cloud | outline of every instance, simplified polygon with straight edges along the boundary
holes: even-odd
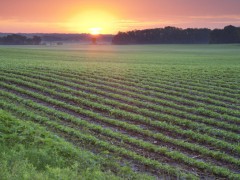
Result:
[[[210,19],[208,20],[215,19],[229,19],[236,20],[240,20],[240,15],[216,15],[214,16],[189,16],[189,18],[194,19]]]
[[[159,28],[167,26],[178,26],[180,27],[185,24],[190,24],[192,21],[188,19],[183,21],[179,21],[175,18],[174,17],[170,19],[163,18],[159,18],[159,20],[152,21],[144,20],[146,21],[136,20],[130,20],[132,19],[124,20],[120,20],[116,22],[117,26],[119,26],[119,31],[123,31],[137,29],[142,29],[155,28]]]
[[[60,22],[54,22],[56,23],[50,22],[43,22],[21,21],[17,19],[14,18],[10,19],[4,19],[0,18],[0,32],[18,33],[19,32],[27,33],[36,32],[46,32],[46,28],[48,32],[59,32],[59,30],[63,29],[64,25],[64,23]],[[65,30],[61,31],[64,32],[64,31]]]

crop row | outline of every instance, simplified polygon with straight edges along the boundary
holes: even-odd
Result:
[[[120,110],[113,109],[109,108],[109,113],[115,117],[119,117],[126,118],[134,122],[139,122],[160,128],[160,129],[167,130],[172,132],[194,140],[198,142],[210,144],[218,148],[222,149],[226,149],[230,150],[234,152],[238,152],[239,151],[238,146],[217,139],[204,134],[197,133],[190,130],[184,130],[176,126],[170,124],[164,123],[166,122],[153,121],[147,118],[144,118],[139,115],[134,115],[131,113],[127,113]],[[1,79],[9,80],[7,81],[10,82],[14,82],[20,85],[21,84],[29,87],[30,88],[40,89],[39,93],[42,92],[48,93],[61,98],[67,99],[71,101],[76,102],[80,104],[84,103],[91,107],[95,106],[95,108],[98,108],[107,111],[107,108],[100,108],[104,106],[98,104],[72,97],[73,96],[63,93],[59,93],[53,90],[50,90],[41,86],[36,85],[32,83],[27,82],[20,80],[16,80],[15,78],[1,77]],[[27,93],[37,98],[41,97],[42,98],[46,101],[52,103],[56,103],[56,105],[58,105],[57,103],[63,103],[53,99],[50,100],[50,98],[46,99],[46,96],[40,96],[40,94],[33,93],[22,89],[21,93],[25,94]],[[12,88],[17,89],[12,86],[8,84],[8,88]],[[81,113],[87,112],[89,111],[88,110],[80,109],[84,111]],[[88,112],[90,112],[96,115],[94,118],[99,115],[90,111]],[[1,85],[6,87],[6,83]]]
[[[170,85],[166,83],[160,82],[150,82],[150,79],[142,81],[141,79],[134,81],[134,78],[126,78],[126,77],[116,80],[111,80],[111,82],[115,82],[118,83],[120,79],[120,83],[125,82],[125,85],[136,85],[141,87],[145,89],[151,90],[155,92],[160,92],[167,93],[173,95],[181,96],[188,99],[196,100],[201,102],[205,102],[211,104],[221,106],[226,106],[225,102],[233,103],[237,103],[239,102],[235,99],[237,98],[232,98],[221,96],[207,92],[199,92],[193,89],[191,89],[184,87],[180,87],[179,84],[172,84]],[[108,78],[110,77],[105,77]]]
[[[232,122],[236,121],[240,121],[238,117],[240,116],[240,115],[239,111],[234,110],[227,108],[216,106],[206,104],[199,102],[194,101],[185,99],[177,96],[174,96],[163,93],[156,93],[152,92],[150,95],[149,91],[141,90],[140,88],[142,87],[134,86],[128,86],[118,83],[113,83],[106,80],[98,80],[102,78],[98,76],[89,77],[91,76],[86,76],[82,77],[71,74],[67,74],[60,72],[56,72],[56,74],[69,77],[73,77],[77,79],[84,78],[82,79],[87,80],[91,82],[100,84],[103,88],[106,87],[112,87],[116,89],[126,91],[130,93],[135,93],[139,95],[145,96],[148,100],[151,100],[151,102],[158,103],[159,100],[165,100],[166,105],[174,107],[174,108],[187,111],[191,113],[197,113],[204,116],[227,120]],[[155,97],[152,96],[154,95]]]
[[[238,90],[238,85],[236,84],[238,77],[234,78],[234,83],[231,83],[229,77],[226,79],[221,77],[221,76],[217,78],[217,80],[214,79],[214,76],[209,76],[208,78],[205,76],[201,76],[201,73],[197,76],[193,77],[192,76],[182,76],[183,72],[176,74],[175,73],[175,72],[171,70],[171,72],[167,71],[165,72],[164,73],[165,69],[161,69],[161,73],[159,73],[159,70],[155,70],[153,67],[150,71],[136,70],[135,66],[133,69],[127,69],[129,70],[123,72],[123,70],[121,66],[118,70],[114,70],[117,72],[120,72],[126,76],[131,77],[149,78],[152,80],[149,82],[156,80],[156,77],[161,77],[161,79],[165,79],[174,82],[178,81],[182,84],[186,84],[188,86],[202,87],[206,87],[209,89],[213,89],[220,90],[224,93],[231,95],[230,93],[236,93],[236,90]],[[189,71],[185,71],[187,75],[189,74]],[[113,74],[117,76],[115,77],[119,77],[117,73]],[[96,73],[101,73],[102,71],[101,70]],[[182,71],[179,68],[178,71]],[[146,67],[147,69],[150,67]],[[231,73],[231,77],[233,77],[232,75]]]
[[[149,84],[149,81],[144,83],[144,84],[137,79],[138,83],[133,81],[134,77],[121,77],[121,75],[118,76],[113,78],[113,74],[109,77],[106,75],[97,74],[93,73],[82,72],[81,74],[77,73],[71,73],[69,74],[74,74],[78,76],[81,75],[81,78],[86,78],[85,76],[95,77],[93,78],[98,79],[114,83],[119,83],[123,85],[132,86],[137,86],[138,88],[145,89],[153,91],[153,93],[150,94],[154,96],[154,92],[158,93],[162,93],[180,97],[187,98],[201,102],[205,102],[208,104],[210,103],[214,105],[221,106],[226,106],[226,102],[222,102],[223,100],[227,100],[231,102],[236,104],[238,101],[234,98],[225,98],[222,96],[218,96],[218,98],[220,98],[220,101],[216,100],[215,100],[210,96],[217,96],[216,94],[211,93],[203,93],[199,96],[198,97],[196,93],[193,95],[188,93],[190,91],[185,88],[181,88],[177,86],[176,85],[176,84],[170,86],[165,84],[157,83],[153,83]],[[192,90],[191,89],[191,93],[197,91]],[[230,106],[228,102],[228,107],[232,107]],[[233,106],[234,109],[237,106]],[[66,73],[67,76],[69,73]],[[208,98],[205,97],[207,96]]]
[[[173,144],[187,149],[191,151],[195,151],[205,156],[209,156],[214,158],[214,159],[223,161],[238,165],[239,166],[240,165],[240,161],[230,156],[223,153],[214,151],[198,145],[185,142],[185,141],[177,139],[173,139],[160,133],[153,133],[150,131],[141,129],[139,126],[132,125],[124,122],[111,120],[111,119],[100,117],[91,112],[87,111],[83,111],[81,108],[70,105],[63,102],[58,102],[54,104],[73,111],[77,113],[87,115],[90,117],[99,121],[113,125],[117,127],[120,127],[134,133],[140,134],[144,136],[147,136],[155,138],[154,139]],[[58,111],[54,110],[52,110],[49,108],[44,108],[40,105],[38,105],[29,100],[25,100],[12,94],[6,92],[0,91],[1,95],[1,96],[5,96],[9,98],[25,104],[31,107],[35,108],[40,109],[49,113],[50,111],[54,116],[63,117],[60,115],[58,115]],[[51,100],[52,104],[53,104],[54,100]],[[70,114],[66,117],[70,118]],[[17,90],[17,87],[13,89]],[[43,100],[43,98],[40,99]]]
[[[183,162],[198,168],[202,170],[208,171],[211,173],[222,176],[226,176],[226,174],[233,176],[234,174],[229,171],[228,169],[216,166],[206,163],[187,157],[187,156],[176,151],[169,151],[167,148],[163,147],[156,146],[150,143],[144,141],[129,137],[129,136],[114,132],[108,129],[105,129],[100,126],[95,125],[88,123],[88,122],[60,112],[51,110],[48,108],[38,105],[37,108],[49,112],[53,111],[51,112],[55,115],[53,116],[58,116],[64,119],[65,120],[69,120],[77,124],[78,125],[83,126],[90,129],[109,136],[110,137],[116,138],[135,145],[150,151],[153,151],[157,153],[161,154],[178,161]],[[32,106],[36,108],[32,102],[28,101],[23,102],[28,104],[28,106]]]
[[[198,95],[202,95],[202,96],[206,95],[209,97],[221,100],[228,101],[236,102],[235,100],[236,98],[240,98],[240,94],[233,94],[233,92],[235,93],[238,91],[234,90],[229,93],[227,92],[218,87],[214,87],[214,89],[211,89],[211,85],[209,88],[209,85],[203,85],[205,84],[199,82],[194,84],[195,83],[189,83],[189,79],[184,79],[180,80],[174,77],[175,78],[163,77],[161,75],[161,78],[157,79],[156,76],[151,76],[151,74],[145,74],[138,74],[137,76],[131,75],[133,76],[128,76],[128,78],[131,82],[148,84],[149,83],[157,86],[161,84],[165,84],[169,86],[169,88],[174,87],[180,88],[186,91],[187,90],[193,92]],[[110,76],[115,79],[122,80],[126,80],[125,77],[117,76],[118,75],[114,76]]]
[[[165,106],[178,110],[193,114],[193,115],[204,116],[208,118],[209,118],[209,115],[213,116],[217,121],[221,120],[222,121],[228,121],[232,123],[236,123],[240,122],[240,118],[230,116],[226,114],[219,114],[215,112],[213,112],[217,110],[211,111],[204,109],[206,108],[200,107],[202,108],[196,107],[188,107],[178,104],[168,101],[163,97],[161,99],[159,98],[155,98],[134,92],[130,90],[126,90],[127,86],[122,86],[118,84],[117,88],[113,86],[108,86],[106,81],[99,81],[95,79],[91,78],[90,80],[84,81],[86,85],[87,82],[89,86],[90,85],[95,85],[92,87],[94,87],[107,91],[113,92],[115,94],[128,95],[128,97],[138,98],[139,99],[160,105],[167,107]],[[81,84],[82,83],[79,77],[77,78],[73,78],[69,77],[68,79],[75,83]],[[57,77],[59,78],[63,77],[63,74],[56,76],[51,73],[46,72],[49,76],[53,77]],[[66,74],[64,78],[66,78]],[[227,110],[230,111],[232,110]]]
[[[114,108],[118,108],[124,110],[137,113],[137,114],[141,114],[152,118],[157,119],[175,124],[182,126],[191,128],[198,131],[199,130],[202,132],[207,132],[214,136],[217,136],[232,140],[239,141],[240,139],[239,135],[226,131],[215,129],[213,127],[209,127],[204,124],[202,124],[194,122],[181,118],[174,117],[169,115],[164,115],[160,113],[154,113],[142,108],[138,108],[134,106],[131,106],[126,104],[120,103],[117,101],[110,100],[102,97],[80,91],[78,90],[86,90],[87,92],[91,92],[94,90],[99,94],[106,94],[106,92],[98,90],[99,89],[91,89],[87,87],[78,85],[72,84],[67,81],[62,81],[56,78],[44,77],[46,78],[44,78],[40,76],[34,76],[36,79],[28,78],[33,76],[34,75],[22,73],[29,77],[22,78],[24,77],[14,75],[13,77],[20,78],[29,82],[31,82],[37,84],[41,84],[45,86],[60,90],[72,95],[77,95],[81,97],[81,99],[85,99],[95,101],[96,101],[97,98],[98,103],[110,105],[114,107]],[[66,85],[72,85],[72,87],[78,87],[81,89],[76,90],[66,87],[62,86],[62,84]],[[221,123],[223,127],[228,125],[229,124]],[[46,81],[41,81],[40,79],[44,79]],[[56,84],[56,82],[60,83],[61,85]],[[231,125],[230,127],[235,127],[235,126]],[[10,73],[8,75],[12,77]],[[238,129],[237,125],[236,129]],[[171,112],[174,113],[175,111]],[[216,122],[218,121],[213,121]]]
[[[226,87],[226,84],[230,83],[229,82],[229,81],[223,80],[224,83],[214,83],[211,77],[208,82],[207,85],[203,83],[206,82],[206,78],[201,78],[197,80],[191,77],[191,78],[184,77],[182,78],[179,74],[175,76],[171,75],[170,74],[170,78],[168,74],[164,75],[161,71],[161,74],[157,73],[158,74],[154,75],[154,72],[150,72],[142,73],[144,72],[139,73],[135,73],[137,72],[133,70],[129,72],[123,74],[127,75],[129,78],[133,78],[138,82],[139,80],[141,81],[152,82],[161,83],[163,82],[168,84],[168,83],[172,84],[170,83],[176,84],[174,83],[179,82],[179,85],[187,88],[189,87],[193,88],[193,87],[200,91],[207,92],[206,90],[208,89],[214,93],[214,91],[217,93],[221,92],[222,94],[227,96],[234,97],[232,93],[234,93],[234,94],[238,91],[237,84],[235,84],[235,90],[231,87]],[[115,73],[115,74],[114,78],[118,78],[122,79],[120,75]],[[226,88],[221,87],[223,84]],[[160,77],[160,79],[156,79],[156,77]],[[138,78],[134,78],[135,77],[139,77]]]
[[[227,97],[223,94],[227,92],[226,91],[222,91],[217,87],[216,86],[217,90],[213,90],[213,92],[207,85],[204,89],[200,83],[199,86],[201,86],[196,88],[194,85],[190,85],[188,84],[184,85],[185,80],[178,82],[176,85],[176,81],[174,77],[174,80],[173,80],[167,77],[166,79],[163,75],[160,80],[156,80],[156,77],[149,77],[148,78],[149,74],[144,74],[137,76],[137,78],[133,75],[129,77],[124,76],[123,78],[122,74],[113,75],[111,73],[110,78],[112,78],[112,81],[121,80],[124,82],[137,83],[141,82],[145,84],[152,81],[157,85],[165,84],[169,84],[169,89],[174,90],[175,88],[179,88],[182,87],[181,89],[187,93],[188,90],[192,92],[196,95],[199,93],[200,96],[204,96],[211,97],[210,101],[211,100],[215,97],[217,99],[237,103],[237,99],[240,98],[240,94],[239,93],[235,95],[233,94],[237,92],[236,91],[226,94],[231,97]],[[81,70],[81,72],[74,72],[61,70],[61,72],[63,72],[67,73],[71,72],[71,74],[80,75],[84,77],[86,75],[95,75],[99,77],[109,78],[109,75],[101,71],[99,71],[92,73],[85,70]],[[51,70],[47,70],[48,72],[53,71],[52,68]],[[151,87],[153,87],[152,84]],[[125,79],[127,78],[128,80]]]
[[[111,77],[113,81],[114,80],[118,80],[127,81],[138,83],[141,82],[147,83],[151,82],[157,84],[169,84],[171,88],[171,86],[175,87],[176,85],[176,79],[178,83],[176,87],[181,87],[182,85],[185,89],[196,90],[196,92],[203,92],[210,93],[217,96],[220,93],[221,96],[218,97],[224,97],[229,98],[228,97],[232,100],[239,97],[240,96],[237,89],[233,90],[234,89],[228,89],[228,90],[224,89],[222,91],[220,87],[214,87],[216,88],[212,90],[209,86],[209,84],[204,86],[204,84],[197,82],[197,84],[190,84],[188,83],[192,80],[190,79],[183,78],[180,82],[178,79],[179,77],[177,76],[173,78],[169,78],[168,76],[161,75],[161,79],[156,79],[157,76],[151,76],[151,73],[147,72],[147,73],[136,74],[134,70],[132,71],[135,73],[130,73],[130,75],[127,73],[123,72],[122,68],[121,70],[117,70],[118,73],[114,72],[114,74],[109,74],[103,71],[98,71],[92,72],[81,70],[81,72],[78,71],[78,72],[70,70],[61,70],[61,72],[63,72],[78,75],[82,75],[83,73],[83,77],[86,73],[91,73],[92,75],[96,75],[99,77]],[[229,90],[232,92],[226,92]]]
[[[226,114],[227,118],[228,119],[236,117],[240,117],[240,115],[239,110],[234,110],[238,107],[237,104],[238,103],[232,104],[224,102],[219,102],[218,105],[213,105],[209,104],[210,101],[214,101],[210,98],[196,97],[195,95],[191,95],[187,93],[183,93],[182,91],[178,92],[176,91],[172,95],[169,89],[163,90],[165,88],[154,88],[163,92],[159,92],[151,91],[151,89],[155,89],[151,86],[147,85],[138,85],[136,82],[135,84],[131,82],[124,81],[114,82],[113,83],[111,79],[104,77],[99,77],[99,75],[94,76],[92,75],[87,76],[87,74],[83,77],[79,77],[79,76],[76,78],[83,78],[92,82],[101,82],[102,85],[117,87],[118,89],[123,88],[124,90],[128,90],[134,92],[144,94],[144,95],[154,97],[160,99],[164,98],[166,100],[173,102],[182,104],[189,107],[193,107],[192,106],[205,109],[204,111],[200,111],[200,113],[202,113],[207,116],[214,116],[221,117],[221,115]],[[69,74],[57,73],[59,74],[69,76]],[[200,99],[206,99],[205,103]],[[71,73],[70,76],[74,76]],[[98,80],[101,79],[100,81]],[[144,86],[145,88],[142,87]],[[188,97],[187,99],[185,98]]]
[[[177,139],[173,139],[160,133],[153,133],[150,131],[141,129],[139,126],[137,126],[123,122],[119,121],[115,121],[107,118],[101,117],[96,116],[95,114],[88,111],[86,111],[85,114],[86,115],[102,122],[122,128],[130,132],[136,133],[145,136],[152,137],[157,140],[158,140],[182,147],[183,147],[191,151],[195,151],[205,156],[213,157],[214,159],[223,161],[235,164],[239,166],[240,165],[240,161],[234,157],[230,156],[218,151],[214,151],[198,145],[185,142],[185,141]],[[12,99],[20,103],[36,109],[44,111],[53,115],[57,117],[63,118],[65,120],[72,117],[71,115],[61,116],[66,113],[60,113],[60,112],[50,108],[40,105],[36,103],[31,100],[26,100],[13,94],[4,91],[0,91],[0,95],[7,98]],[[68,109],[80,114],[83,114],[83,110],[78,107],[75,107],[71,105],[67,104],[63,102],[58,102],[58,106],[60,106],[66,109],[67,110]],[[43,98],[40,99],[43,101]]]
[[[195,97],[195,95],[191,95],[187,93],[181,92],[176,92],[172,95],[169,89],[167,89],[164,92],[162,88],[154,88],[162,92],[155,92],[151,90],[155,87],[153,87],[148,85],[140,85],[136,83],[135,84],[131,82],[127,83],[127,81],[125,81],[111,82],[111,78],[103,77],[96,75],[89,76],[85,75],[84,77],[81,76],[82,79],[83,77],[86,81],[87,80],[99,81],[100,78],[102,82],[102,84],[108,85],[119,88],[123,88],[127,90],[131,90],[133,92],[140,93],[146,95],[151,95],[152,97],[159,98],[163,98],[173,102],[180,103],[184,105],[192,107],[192,106],[197,107],[201,107],[212,110],[216,111],[222,114],[226,113],[230,115],[239,117],[240,115],[239,111],[231,109],[230,108],[231,107],[235,108],[236,104],[232,105],[228,104],[228,108],[225,108],[221,106],[208,104],[209,102],[205,103],[201,102],[202,97]],[[58,74],[69,76],[74,76],[73,74],[61,73],[61,72]],[[207,111],[205,112],[210,112],[206,115],[211,115],[214,113],[211,111]],[[187,98],[191,97],[191,99],[185,99],[184,94]],[[77,78],[81,78],[78,75]],[[224,106],[226,106],[225,104],[224,102]],[[215,113],[213,114],[217,114],[219,113]]]
[[[124,157],[127,157],[145,165],[149,166],[153,168],[164,172],[167,173],[182,177],[197,179],[197,177],[189,173],[185,173],[174,167],[170,166],[166,164],[162,164],[157,161],[146,158],[132,151],[128,150],[124,148],[113,145],[109,142],[103,141],[89,134],[85,134],[72,128],[68,127],[65,126],[53,121],[51,121],[47,118],[43,117],[25,109],[15,105],[8,103],[0,102],[0,105],[2,108],[12,112],[13,114],[17,114],[24,117],[37,122],[44,125],[55,129],[70,136],[76,137],[80,140],[87,144],[91,144],[95,146],[96,148],[98,147],[109,151]],[[235,176],[237,175],[225,171],[226,175],[229,176]]]
[[[173,86],[183,86],[188,89],[190,87],[192,88],[190,89],[198,88],[195,90],[199,90],[204,92],[208,92],[212,94],[216,94],[220,93],[221,96],[223,96],[235,98],[239,98],[239,94],[240,93],[236,94],[237,90],[230,89],[226,88],[222,89],[218,86],[211,86],[211,82],[209,82],[206,86],[201,80],[203,79],[197,80],[196,79],[196,82],[194,78],[186,79],[186,77],[182,78],[178,75],[179,76],[172,76],[172,74],[169,78],[168,74],[159,76],[159,72],[155,73],[154,73],[153,69],[150,73],[149,71],[145,72],[141,72],[136,74],[136,70],[135,68],[131,70],[126,71],[126,70],[121,68],[114,71],[110,76],[116,79],[122,79],[123,77],[127,77],[136,82],[143,81],[141,80],[146,80],[146,82],[159,82],[161,83],[165,81],[166,83],[171,82],[173,83]],[[106,70],[107,69],[102,69],[92,70],[93,68],[85,70],[81,69],[81,73],[80,71],[72,71],[72,69],[69,69],[65,70],[61,69],[61,72],[71,73],[72,74],[79,75],[83,75],[83,76],[87,73],[91,73],[96,75],[98,76],[102,76],[104,77],[109,75]],[[54,69],[50,68],[40,68],[42,69],[36,68],[41,71],[44,70],[49,71]],[[161,80],[156,80],[157,76],[161,78]],[[175,84],[177,80],[178,84]],[[192,81],[195,81],[194,84]],[[118,72],[120,73],[115,73]]]
[[[163,80],[161,76],[161,80],[156,80],[147,76],[147,74],[143,74],[144,78],[138,77],[140,76],[134,77],[136,76],[127,77],[119,75],[116,76],[112,75],[111,76],[98,73],[99,74],[93,74],[99,76],[104,80],[123,84],[128,85],[135,85],[145,89],[151,90],[153,91],[167,93],[172,95],[183,96],[181,97],[197,100],[203,102],[210,103],[214,105],[224,106],[227,104],[223,102],[225,102],[236,103],[234,104],[238,103],[238,102],[235,96],[235,98],[226,97],[219,95],[218,96],[218,91],[214,93],[209,93],[209,89],[205,89],[204,88],[205,92],[200,92],[188,86],[180,87],[183,85],[174,83],[170,83],[171,80],[167,79],[168,80]],[[86,71],[80,74],[76,72],[72,74],[85,75],[87,75]],[[195,95],[193,96],[188,92],[190,92]]]

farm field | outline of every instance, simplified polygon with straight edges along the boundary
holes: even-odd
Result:
[[[136,172],[149,174],[145,178],[192,179],[240,179],[240,60],[240,45],[165,45],[121,46],[99,45],[94,46],[80,45],[65,45],[56,47],[36,46],[0,46],[0,108],[15,117],[22,120],[37,124],[45,128],[50,132],[62,138],[68,143],[73,144],[75,148],[82,148],[95,154],[114,158],[118,162],[123,165],[127,164]]]

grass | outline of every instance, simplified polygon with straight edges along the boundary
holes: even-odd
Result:
[[[87,179],[139,179],[155,178],[142,173],[147,173],[162,178],[181,178],[185,179],[216,178],[238,179],[240,163],[239,155],[240,130],[240,106],[239,102],[240,96],[239,86],[240,56],[239,45],[159,45],[137,46],[98,46],[66,45],[57,47],[35,46],[0,46],[0,109],[4,109],[0,116],[15,122],[8,126],[4,120],[0,131],[4,136],[1,156],[3,169],[2,173],[7,180],[17,176],[25,178],[38,177],[42,179],[52,179],[60,177],[72,179],[80,178]],[[21,135],[13,133],[21,126],[27,127],[17,132]],[[35,139],[42,139],[40,143]],[[22,136],[25,141],[18,138]],[[18,120],[11,116],[17,116]],[[14,166],[8,163],[13,162]],[[67,157],[64,153],[69,153]]]
[[[51,133],[44,128],[36,124],[29,121],[22,121],[1,110],[0,112],[0,122],[1,142],[0,146],[1,152],[0,156],[1,160],[0,167],[0,173],[1,179],[76,179],[119,179],[127,177],[136,178],[151,179],[151,177],[142,175],[142,177],[134,173],[129,169],[115,166],[119,166],[105,157],[95,155],[88,151],[81,149],[76,149],[72,144],[68,143],[63,139]],[[110,167],[108,171],[103,171],[100,166],[114,166],[119,169],[119,177],[112,173]]]

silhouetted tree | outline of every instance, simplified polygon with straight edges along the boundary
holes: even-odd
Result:
[[[96,36],[92,36],[91,41],[92,39],[92,44],[96,45],[97,43],[97,37]]]
[[[35,36],[32,38],[28,38],[25,36],[20,35],[16,34],[11,34],[13,35],[8,35],[1,38],[0,39],[0,44],[5,45],[39,45],[41,42],[41,37]]]
[[[41,42],[41,37],[37,36],[33,36],[32,40],[32,44],[35,45],[39,45]]]
[[[196,44],[219,43],[240,43],[240,28],[235,27],[230,25],[225,27],[224,29],[216,29],[212,31],[210,29],[204,28],[200,29],[192,28],[183,29],[169,26],[164,28],[151,29],[141,30],[137,30],[125,32],[120,32],[115,36],[113,38],[112,43],[115,44],[171,44]]]
[[[211,32],[210,37],[210,43],[240,43],[240,28],[232,26],[233,25],[228,25],[230,26],[227,26],[223,29],[216,29]]]
[[[25,44],[27,41],[27,37],[15,34],[11,35],[8,35],[4,37],[3,37],[1,42],[4,44],[9,45],[15,45],[13,44],[18,45]]]

